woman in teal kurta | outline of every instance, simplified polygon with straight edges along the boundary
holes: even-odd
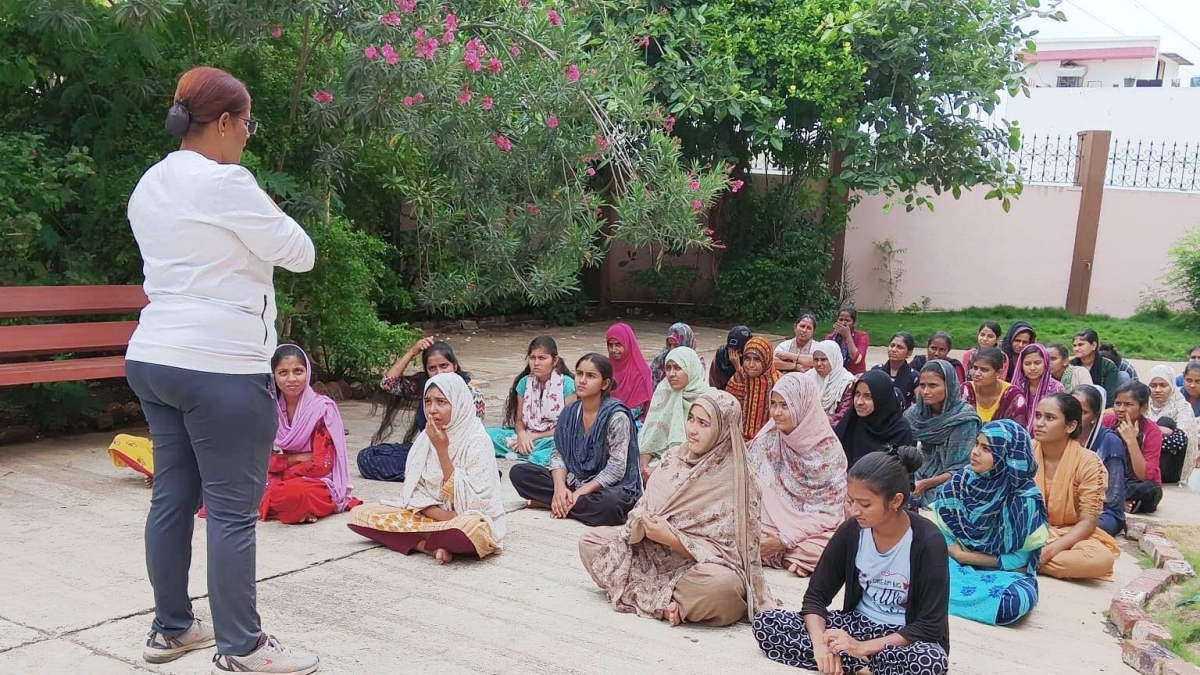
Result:
[[[951,589],[949,607],[951,614],[990,625],[1008,625],[1027,615],[1036,604],[1038,597],[1036,574],[1040,562],[1041,550],[1049,538],[1047,512],[1043,497],[1034,480],[1037,469],[1029,433],[1013,420],[997,420],[984,425],[972,450],[970,464],[956,472],[942,488],[932,505],[934,521],[943,532],[950,552]]]

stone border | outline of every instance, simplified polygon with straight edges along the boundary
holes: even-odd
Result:
[[[1170,632],[1163,626],[1155,622],[1144,609],[1148,601],[1174,583],[1196,576],[1195,571],[1178,550],[1155,525],[1142,520],[1129,519],[1125,535],[1127,539],[1137,542],[1141,551],[1153,559],[1157,568],[1144,570],[1113,597],[1107,619],[1122,638],[1122,660],[1143,675],[1200,675],[1200,668],[1180,658],[1164,646],[1171,638]]]

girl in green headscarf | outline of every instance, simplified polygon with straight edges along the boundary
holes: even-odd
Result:
[[[660,459],[669,448],[686,441],[686,422],[688,411],[701,395],[710,389],[703,363],[695,350],[687,347],[677,347],[667,355],[664,366],[665,378],[656,386],[650,405],[646,420],[639,434],[640,462],[644,481],[648,480],[652,471],[650,465]]]

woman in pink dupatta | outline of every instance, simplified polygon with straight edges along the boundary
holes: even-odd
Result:
[[[830,425],[820,401],[820,393],[813,379],[798,372],[781,377],[770,394],[770,419],[748,447],[748,456],[763,491],[761,559],[769,566],[787,569],[803,577],[811,574],[835,531],[844,521],[844,510],[847,497],[847,459],[841,443]]]
[[[616,386],[611,396],[629,407],[635,420],[644,420],[654,391],[655,385],[650,366],[644,356],[632,327],[625,323],[616,323],[609,327],[606,333],[606,340],[609,357],[613,367]]]
[[[1051,357],[1047,348],[1039,343],[1034,343],[1025,347],[1018,356],[1011,381],[1012,385],[1025,395],[1027,411],[1036,411],[1040,401],[1048,395],[1066,392],[1065,386],[1051,375]],[[1029,413],[1025,422],[1025,426],[1031,435],[1034,431],[1035,414]]]
[[[351,497],[352,488],[348,465],[345,431],[339,409],[331,398],[316,393],[311,386],[312,370],[307,354],[296,345],[285,344],[278,347],[271,362],[277,389],[279,423],[268,471],[268,481],[260,507],[260,517],[264,520],[274,518],[285,524],[311,523],[330,514],[343,512],[363,502]]]

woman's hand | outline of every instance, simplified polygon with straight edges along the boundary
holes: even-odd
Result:
[[[843,653],[860,660],[864,660],[868,657],[863,647],[863,643],[853,638],[846,631],[839,629],[827,630],[824,637],[826,644],[830,651],[838,654]]]
[[[410,359],[416,356],[432,345],[437,340],[431,336],[427,336],[416,342],[408,351],[408,355]]]
[[[849,324],[844,322],[835,322],[835,332],[848,341],[851,337],[851,328]]]
[[[952,558],[958,562],[963,563],[960,557],[965,551],[961,545],[957,541],[948,547],[948,552],[951,558]]]
[[[528,432],[524,430],[517,431],[516,444],[513,451],[522,456],[528,456],[532,453],[534,445],[534,441]]]
[[[765,559],[779,554],[784,552],[785,548],[782,541],[777,535],[771,534],[766,534],[761,538],[760,549],[760,556]]]
[[[915,482],[914,487],[911,493],[914,498],[918,498],[922,497],[925,491],[929,489],[930,485],[928,479],[920,479]]]
[[[670,545],[669,543],[672,539],[672,533],[670,528],[665,519],[659,516],[651,515],[644,515],[643,522],[647,538],[664,545]]]
[[[427,425],[426,432],[431,443],[440,456],[448,454],[449,444],[448,434],[439,424],[431,420]]]
[[[1044,566],[1046,564],[1053,558],[1062,552],[1063,548],[1060,544],[1060,540],[1046,545],[1042,548],[1040,559],[1040,566]]]
[[[829,647],[829,637],[830,633],[839,632],[844,633],[844,631],[826,631],[824,635],[818,640],[813,640],[814,659],[816,663],[818,672],[824,675],[842,675],[842,660],[840,655]]]
[[[577,498],[575,493],[564,485],[555,487],[551,505],[552,518],[566,518],[574,506]]]
[[[1121,419],[1117,429],[1119,435],[1125,443],[1126,447],[1132,447],[1137,445],[1137,440],[1138,430],[1136,426],[1125,419]]]

